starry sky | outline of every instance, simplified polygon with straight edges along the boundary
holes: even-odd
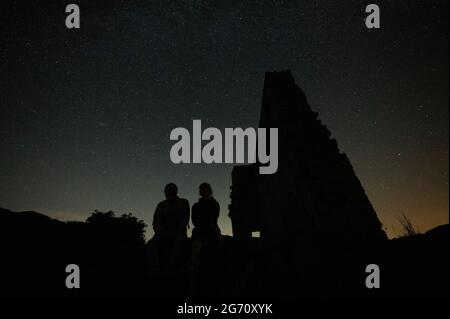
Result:
[[[34,210],[62,220],[85,220],[93,210],[132,213],[150,225],[156,204],[163,199],[163,186],[169,182],[178,183],[180,195],[193,203],[198,199],[197,188],[202,181],[210,182],[221,207],[220,226],[224,234],[231,234],[231,223],[227,216],[232,164],[173,164],[169,157],[171,129],[182,126],[191,129],[192,119],[201,119],[203,125],[221,128],[258,126],[264,71],[290,69],[312,106],[337,140],[341,151],[346,152],[386,230],[391,237],[402,231],[397,220],[403,211],[421,232],[448,221],[449,70],[448,55],[448,1],[376,0],[381,10],[381,30],[365,28],[365,6],[374,1],[284,1],[280,0],[228,1],[185,0],[149,1],[4,1],[0,1],[0,207],[16,210]],[[81,10],[81,29],[65,28],[65,5],[77,3]],[[153,234],[150,226],[146,237]]]

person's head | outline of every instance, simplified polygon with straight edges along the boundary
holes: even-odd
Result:
[[[199,193],[202,198],[207,198],[211,196],[212,194],[212,189],[210,185],[211,184],[205,183],[201,183],[199,187]]]
[[[170,183],[166,185],[164,191],[166,199],[167,198],[173,198],[177,196],[177,191],[178,191],[177,187],[174,183]]]

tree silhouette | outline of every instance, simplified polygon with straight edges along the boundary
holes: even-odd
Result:
[[[145,229],[147,226],[144,221],[137,218],[130,213],[124,214],[116,218],[114,211],[103,212],[95,210],[92,214],[85,222],[97,232],[115,242],[117,241],[126,242],[135,242],[143,245],[145,241]]]

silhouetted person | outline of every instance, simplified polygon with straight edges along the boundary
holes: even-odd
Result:
[[[185,199],[178,197],[177,193],[178,191],[177,187],[174,183],[170,183],[165,186],[164,192],[167,199],[158,204],[153,217],[153,228],[156,236],[182,236],[186,237],[186,232],[189,221],[189,211],[190,209],[189,202]]]
[[[177,267],[180,263],[182,254],[187,237],[186,233],[189,221],[189,211],[190,209],[189,202],[185,199],[178,197],[177,192],[177,187],[174,183],[170,183],[165,186],[164,192],[167,199],[158,204],[153,217],[153,228],[155,233],[154,240],[158,261],[157,263],[159,267]]]
[[[220,230],[217,223],[220,211],[220,206],[212,195],[212,187],[207,183],[202,183],[199,187],[199,193],[201,197],[198,202],[193,205],[192,210],[192,220],[194,227],[192,237],[195,240],[199,240],[203,242],[219,240],[220,234]]]
[[[192,234],[192,258],[191,267],[192,265],[190,292],[192,296],[202,298],[216,296],[218,287],[217,276],[219,269],[218,263],[219,259],[220,230],[217,223],[220,211],[220,207],[217,201],[213,198],[211,186],[207,183],[202,183],[199,187],[199,193],[201,197],[198,202],[193,205],[192,210],[192,220],[194,227]]]

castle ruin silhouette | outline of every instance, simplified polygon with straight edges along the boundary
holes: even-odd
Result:
[[[387,238],[380,222],[347,156],[339,151],[336,140],[330,137],[330,131],[318,118],[318,113],[312,111],[304,93],[296,84],[290,71],[266,72],[265,77],[259,126],[263,128],[279,128],[279,162],[278,171],[271,175],[258,175],[259,164],[235,166],[232,172],[231,201],[229,208],[229,216],[232,221],[233,236],[238,239],[249,239],[253,232],[260,232],[260,239],[269,244],[285,243],[305,236],[327,234],[338,234],[355,240],[370,241]]]

